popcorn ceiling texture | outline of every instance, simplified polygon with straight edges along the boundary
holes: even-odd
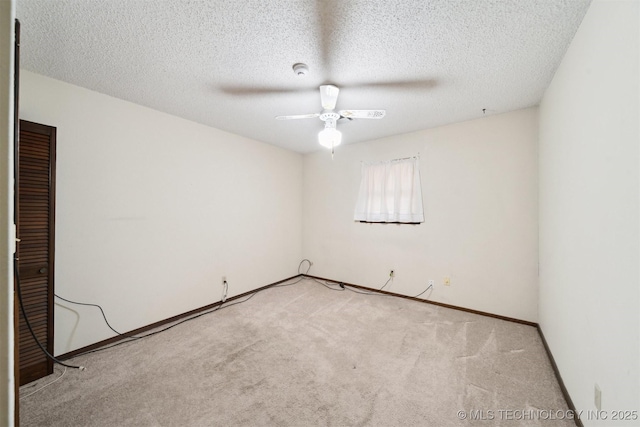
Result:
[[[340,121],[344,143],[359,142],[480,117],[484,107],[490,115],[537,105],[590,4],[590,0],[437,0],[266,1],[262,0],[185,1],[75,0],[18,0],[16,13],[22,24],[21,67],[47,76],[251,138],[304,153],[319,149],[316,136],[323,123],[317,119],[282,122],[274,120],[274,116],[320,112],[318,85],[331,82],[341,88],[337,109],[387,109],[387,116],[382,120]],[[291,68],[295,62],[307,62],[311,72],[304,78],[296,77]]]

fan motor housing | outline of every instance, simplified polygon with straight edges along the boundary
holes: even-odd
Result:
[[[340,116],[339,114],[332,111],[325,111],[318,117],[323,121],[333,120],[337,120],[341,117]]]

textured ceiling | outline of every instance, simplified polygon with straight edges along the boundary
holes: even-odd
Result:
[[[17,14],[22,24],[21,56],[22,68],[214,127],[303,153],[321,149],[317,142],[317,134],[324,124],[318,119],[275,121],[274,116],[321,112],[318,85],[331,82],[341,89],[336,109],[387,109],[387,116],[380,120],[340,120],[337,127],[343,134],[343,143],[359,142],[475,118],[488,114],[496,114],[538,104],[588,7],[591,0],[262,0],[46,0],[17,0]],[[291,66],[299,61],[308,64],[311,72],[305,77],[294,76]]]

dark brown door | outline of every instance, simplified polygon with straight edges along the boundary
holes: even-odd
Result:
[[[38,340],[49,353],[53,355],[54,244],[56,128],[26,121],[20,120],[18,152],[19,167],[18,172],[18,268],[23,305],[30,323]],[[41,350],[29,330],[21,311],[19,325],[19,347],[20,385],[53,373],[53,363]]]

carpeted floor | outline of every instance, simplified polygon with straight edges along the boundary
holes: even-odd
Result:
[[[87,367],[86,371],[70,370],[57,382],[19,401],[21,426],[439,426],[574,426],[573,421],[559,419],[568,410],[535,327],[528,326],[394,297],[364,295],[349,291],[333,291],[319,283],[306,279],[294,285],[269,289],[242,303],[181,325],[152,337],[70,360]],[[22,397],[59,376],[62,371],[58,366],[55,374],[21,388]]]

